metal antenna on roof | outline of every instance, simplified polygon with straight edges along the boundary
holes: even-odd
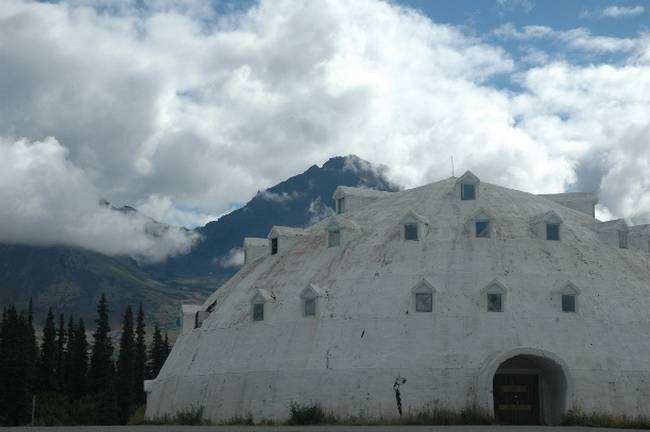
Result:
[[[452,177],[456,176],[455,175],[454,168],[454,163],[453,154],[451,157],[451,163],[452,173]]]

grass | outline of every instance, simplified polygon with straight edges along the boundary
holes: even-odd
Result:
[[[189,425],[193,426],[212,425],[215,424],[203,417],[204,411],[203,407],[190,406],[190,407],[179,411],[173,416],[166,415],[162,417],[158,417],[151,419],[146,419],[144,415],[144,408],[139,408],[129,420],[128,425]]]
[[[633,429],[650,429],[650,417],[640,416],[633,417],[631,416],[597,413],[585,413],[577,408],[573,408],[566,413],[563,420],[562,425],[573,426],[582,426],[610,428]]]
[[[493,417],[476,406],[469,406],[459,410],[461,411],[428,406],[416,411],[409,411],[400,416],[391,416],[369,417],[363,414],[356,416],[338,417],[330,412],[325,411],[317,401],[309,404],[292,403],[290,407],[290,416],[287,424],[294,425],[320,424],[341,425],[482,425],[495,423]]]

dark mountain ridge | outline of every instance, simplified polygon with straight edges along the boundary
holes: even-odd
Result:
[[[242,245],[244,237],[266,237],[273,225],[306,226],[332,213],[333,204],[332,195],[338,185],[364,187],[392,191],[398,188],[387,180],[382,168],[377,168],[355,156],[333,157],[320,167],[314,165],[305,171],[255,195],[246,205],[196,230],[203,239],[186,255],[169,258],[166,262],[154,265],[140,265],[136,259],[124,256],[110,256],[76,247],[64,246],[44,247],[0,244],[0,305],[15,304],[26,308],[29,298],[33,299],[37,323],[41,322],[50,305],[57,313],[74,314],[92,323],[95,318],[95,306],[102,292],[106,294],[112,311],[111,317],[114,324],[118,324],[126,304],[136,305],[142,301],[149,315],[171,330],[176,324],[181,302],[199,302],[237,271],[236,259],[230,259]],[[151,220],[153,231],[167,228],[165,224]],[[138,211],[126,206],[114,210],[130,213]]]

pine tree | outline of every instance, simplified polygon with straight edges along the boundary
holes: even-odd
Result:
[[[155,323],[153,337],[152,342],[150,348],[149,356],[150,360],[149,367],[149,375],[151,379],[154,379],[158,374],[164,364],[165,354],[164,340],[163,340],[158,323]]]
[[[43,337],[41,345],[41,353],[38,365],[38,385],[37,390],[42,393],[45,392],[52,392],[56,390],[56,371],[57,357],[56,334],[52,309],[49,308],[47,317],[43,332]]]
[[[70,384],[74,374],[75,373],[72,364],[73,353],[75,333],[74,321],[72,315],[70,315],[68,320],[67,331],[67,341],[64,356],[63,373],[64,393],[70,400]]]
[[[146,396],[144,392],[144,379],[146,378],[147,356],[145,341],[146,334],[144,313],[142,305],[141,303],[138,310],[136,329],[135,331],[136,337],[135,343],[133,385],[134,397],[136,404],[144,404],[146,401]]]
[[[56,389],[59,393],[63,393],[65,381],[65,371],[64,371],[66,343],[67,335],[66,337],[65,323],[63,314],[60,313],[56,344],[57,348],[56,353],[56,374],[55,378],[56,382]]]
[[[30,346],[30,328],[28,320],[24,313],[18,314],[14,306],[10,306],[3,315],[2,325],[0,329],[0,368],[1,372],[0,377],[0,415],[3,419],[4,425],[11,426],[23,425],[29,422],[31,410],[31,391],[30,384],[33,378],[30,376],[33,352]]]
[[[171,347],[169,341],[168,334],[166,331],[165,333],[163,347],[164,345],[164,352],[163,365],[171,351]]]
[[[113,366],[112,359],[113,349],[110,334],[109,316],[108,303],[103,293],[97,307],[98,317],[96,321],[96,329],[93,335],[93,341],[92,352],[90,362],[90,383],[93,392],[98,393],[105,392],[112,377]]]
[[[117,410],[115,397],[114,376],[114,366],[112,361],[113,347],[110,337],[109,310],[107,301],[103,293],[97,307],[98,317],[96,321],[96,328],[93,334],[93,343],[90,364],[90,381],[91,389],[98,401],[97,417],[100,424],[104,424],[108,425],[115,424],[117,420]]]
[[[122,330],[118,360],[117,364],[116,391],[118,404],[118,424],[126,424],[129,418],[134,400],[133,387],[135,344],[134,339],[133,316],[130,305],[126,308],[122,326]]]
[[[74,335],[71,339],[72,343],[70,353],[70,365],[71,373],[68,380],[69,392],[69,400],[78,400],[85,396],[87,387],[86,386],[88,370],[88,357],[87,353],[88,345],[86,338],[85,328],[83,320],[79,319],[78,325],[74,327]]]
[[[33,305],[31,297],[28,306],[28,313],[27,318],[28,326],[27,330],[28,334],[26,343],[28,344],[28,354],[27,374],[29,382],[28,384],[30,393],[35,393],[37,383],[36,381],[37,367],[39,356],[39,350],[33,322]]]

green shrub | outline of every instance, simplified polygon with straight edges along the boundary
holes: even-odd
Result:
[[[578,408],[573,408],[565,414],[562,423],[564,425],[598,427],[614,428],[637,429],[650,429],[650,418],[642,416],[631,417],[623,415],[618,415],[599,413],[585,413]]]
[[[157,425],[190,425],[194,426],[203,425],[214,425],[211,421],[203,418],[204,407],[200,406],[197,407],[192,405],[188,408],[179,411],[173,416],[166,415],[162,417],[157,417],[150,419],[144,419],[142,423],[136,423],[134,424]],[[137,422],[137,419],[133,420]]]
[[[59,426],[80,425],[97,424],[96,412],[97,410],[95,403],[89,399],[70,401],[63,395],[55,393],[45,393],[37,395],[36,402],[35,423],[40,426]]]
[[[290,406],[290,415],[288,423],[291,425],[310,425],[323,424],[328,416],[327,416],[320,403],[317,402],[308,404],[300,404],[293,401]]]

